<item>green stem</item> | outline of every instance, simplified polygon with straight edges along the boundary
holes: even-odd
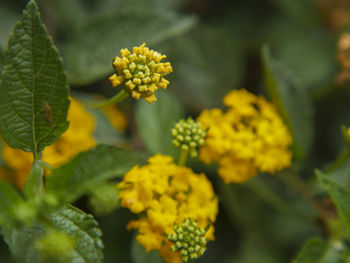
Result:
[[[129,96],[129,92],[128,94],[123,88],[120,92],[113,97],[103,102],[99,103],[88,103],[87,105],[93,108],[103,108],[111,105],[116,104],[122,101]]]
[[[32,172],[31,179],[32,177],[35,185],[35,192],[37,196],[39,196],[43,195],[45,191],[44,190],[43,177],[44,173],[40,158],[40,153],[35,154],[34,152],[34,158]]]
[[[40,160],[40,153],[36,148],[33,152],[33,156],[34,160]]]
[[[291,209],[291,206],[288,204],[269,188],[257,177],[256,177],[252,180],[250,180],[247,184],[257,195],[267,203],[269,204],[278,211],[282,213],[287,214],[309,221],[313,221],[313,219],[309,216],[299,212],[294,209]]]
[[[178,163],[179,166],[185,166],[189,151],[187,150],[181,149],[179,158]]]

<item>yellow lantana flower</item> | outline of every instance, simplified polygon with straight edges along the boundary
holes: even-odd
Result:
[[[198,119],[208,131],[206,142],[200,151],[200,159],[207,163],[215,162],[219,163],[218,173],[223,179],[225,183],[235,182],[240,183],[247,181],[251,177],[256,175],[258,171],[273,173],[291,165],[291,154],[290,147],[292,140],[290,133],[273,105],[268,102],[261,96],[256,96],[243,89],[241,90],[234,90],[225,96],[224,103],[228,108],[226,113],[219,109],[205,110],[201,113]]]
[[[149,104],[157,100],[154,93],[158,88],[166,89],[169,83],[163,76],[172,72],[172,68],[170,62],[161,62],[166,56],[159,53],[146,47],[144,42],[141,46],[132,48],[133,54],[127,48],[120,50],[121,57],[114,57],[113,65],[117,73],[112,75],[109,79],[114,88],[124,83],[124,90],[134,98],[138,100],[141,97],[145,99]]]
[[[136,166],[126,174],[123,181],[117,185],[120,190],[119,195],[121,199],[121,205],[128,208],[135,213],[144,213],[146,217],[129,222],[128,229],[138,229],[137,241],[145,247],[146,251],[155,250],[159,250],[166,262],[181,262],[180,252],[170,252],[171,243],[167,239],[166,234],[174,233],[174,223],[180,224],[187,218],[197,221],[199,226],[203,228],[215,221],[218,210],[218,201],[215,195],[211,184],[204,174],[196,174],[190,169],[186,167],[174,164],[172,157],[161,155],[159,154],[148,159],[148,164],[142,167]],[[215,228],[211,225],[205,237],[209,239],[214,239],[213,233]]]
[[[54,144],[45,148],[43,152],[43,160],[48,163],[54,166],[59,165],[69,160],[81,151],[87,150],[96,145],[96,141],[93,137],[93,133],[95,129],[95,120],[93,116],[85,110],[82,104],[71,97],[71,101],[67,118],[70,123],[68,130],[58,138]],[[20,187],[22,187],[32,167],[33,158],[32,153],[25,152],[21,150],[12,148],[5,143],[2,152],[3,158],[8,167],[14,171],[14,182]]]

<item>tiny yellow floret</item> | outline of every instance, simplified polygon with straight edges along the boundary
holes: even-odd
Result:
[[[143,98],[149,103],[153,103],[157,100],[154,93],[157,89],[161,88],[165,90],[170,82],[162,77],[172,72],[172,65],[168,62],[165,63],[161,62],[166,56],[159,53],[146,47],[144,42],[141,46],[132,48],[133,54],[127,48],[120,50],[121,57],[115,57],[112,64],[117,73],[108,78],[114,88],[124,83],[124,90],[136,100]]]
[[[290,146],[292,142],[291,136],[286,126],[273,105],[268,102],[261,96],[256,96],[243,89],[241,90],[234,90],[225,96],[224,103],[228,108],[225,113],[220,109],[204,110],[200,115],[198,119],[208,131],[206,141],[204,145],[200,150],[200,159],[206,163],[216,162],[219,163],[218,173],[223,179],[226,184],[231,182],[242,183],[259,172],[266,172],[273,173],[291,165],[291,155]]]

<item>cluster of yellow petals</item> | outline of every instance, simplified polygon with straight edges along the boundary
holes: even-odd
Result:
[[[218,173],[223,179],[226,184],[232,182],[241,183],[246,181],[251,177],[256,175],[258,171],[273,173],[291,165],[291,156],[290,147],[292,140],[290,133],[273,105],[268,102],[261,96],[256,96],[243,89],[241,90],[234,90],[225,96],[224,103],[228,108],[226,113],[219,109],[204,110],[200,115],[198,119],[205,128],[209,127],[206,142],[200,149],[200,159],[206,163],[217,162],[219,165]]]
[[[181,261],[179,253],[170,251],[170,243],[166,238],[165,233],[169,234],[174,232],[174,223],[181,224],[185,218],[189,218],[193,220],[197,220],[199,226],[204,227],[215,221],[218,210],[218,202],[216,198],[211,184],[204,174],[195,174],[191,169],[174,164],[172,157],[159,155],[149,158],[147,165],[141,167],[137,166],[130,170],[125,176],[123,181],[118,184],[120,198],[122,206],[128,208],[134,213],[144,213],[146,216],[138,220],[131,221],[128,225],[128,229],[138,229],[137,241],[144,246],[147,251],[154,250],[159,250],[166,262],[176,263]],[[206,238],[213,239],[214,229],[212,225],[207,233]]]
[[[67,118],[70,123],[68,130],[58,138],[54,144],[45,148],[43,152],[43,160],[48,163],[54,166],[59,165],[69,160],[81,151],[87,150],[96,145],[96,142],[93,136],[95,128],[95,120],[93,116],[85,110],[82,104],[71,97],[71,101]],[[4,144],[2,152],[3,159],[8,167],[14,172],[13,179],[18,186],[22,187],[32,167],[33,158],[33,154],[17,149],[12,148],[6,144]]]
[[[141,97],[145,99],[149,104],[157,100],[154,93],[158,88],[166,89],[169,83],[163,76],[172,72],[172,68],[169,62],[164,63],[160,61],[167,57],[158,52],[145,47],[145,43],[140,46],[133,48],[133,54],[127,48],[120,50],[121,57],[114,57],[113,65],[117,73],[112,75],[109,79],[114,87],[118,86],[123,83],[125,84],[124,90],[137,100]]]

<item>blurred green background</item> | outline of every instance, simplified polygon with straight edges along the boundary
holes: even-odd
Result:
[[[340,125],[350,125],[350,90],[348,86],[337,85],[335,79],[340,70],[336,57],[337,42],[339,35],[350,28],[350,2],[346,0],[120,0],[37,0],[46,26],[64,60],[71,89],[76,93],[98,93],[108,97],[116,94],[107,78],[113,71],[111,63],[121,48],[131,48],[144,42],[151,48],[166,54],[175,72],[168,76],[171,83],[167,92],[172,93],[184,107],[186,115],[196,116],[205,108],[222,107],[221,99],[229,90],[243,88],[258,94],[267,94],[263,82],[263,72],[260,54],[262,45],[269,44],[273,54],[286,68],[311,98],[313,110],[313,124],[314,129],[312,149],[302,166],[302,175],[317,195],[319,189],[313,185],[313,169],[323,167],[334,160],[341,153],[345,146],[340,129]],[[325,234],[321,224],[315,225],[299,215],[313,215],[312,211],[295,190],[287,188],[281,179],[268,175],[259,175],[259,181],[253,180],[243,185],[224,185],[217,176],[214,167],[206,168],[195,161],[191,164],[196,171],[204,170],[212,182],[220,202],[220,209],[216,223],[216,241],[209,243],[207,253],[197,262],[250,263],[291,262],[308,237]],[[157,253],[145,254],[144,249],[135,243],[134,233],[126,231],[126,224],[133,216],[125,209],[119,209],[110,215],[97,217],[104,233],[105,263],[124,262],[161,262]],[[8,36],[26,4],[24,0],[0,0],[0,58],[6,48]],[[132,149],[145,149],[135,124],[134,111],[136,102],[128,100],[120,104],[121,110],[127,115],[129,126],[127,137]],[[301,212],[296,215],[286,212],[272,196],[268,197],[269,201],[263,200],[264,192],[261,182],[283,198],[292,208]],[[6,244],[0,240],[0,262],[12,262]],[[90,212],[84,198],[76,204],[84,210]],[[338,174],[339,179],[348,183],[343,174]],[[350,163],[344,163],[345,171]]]

